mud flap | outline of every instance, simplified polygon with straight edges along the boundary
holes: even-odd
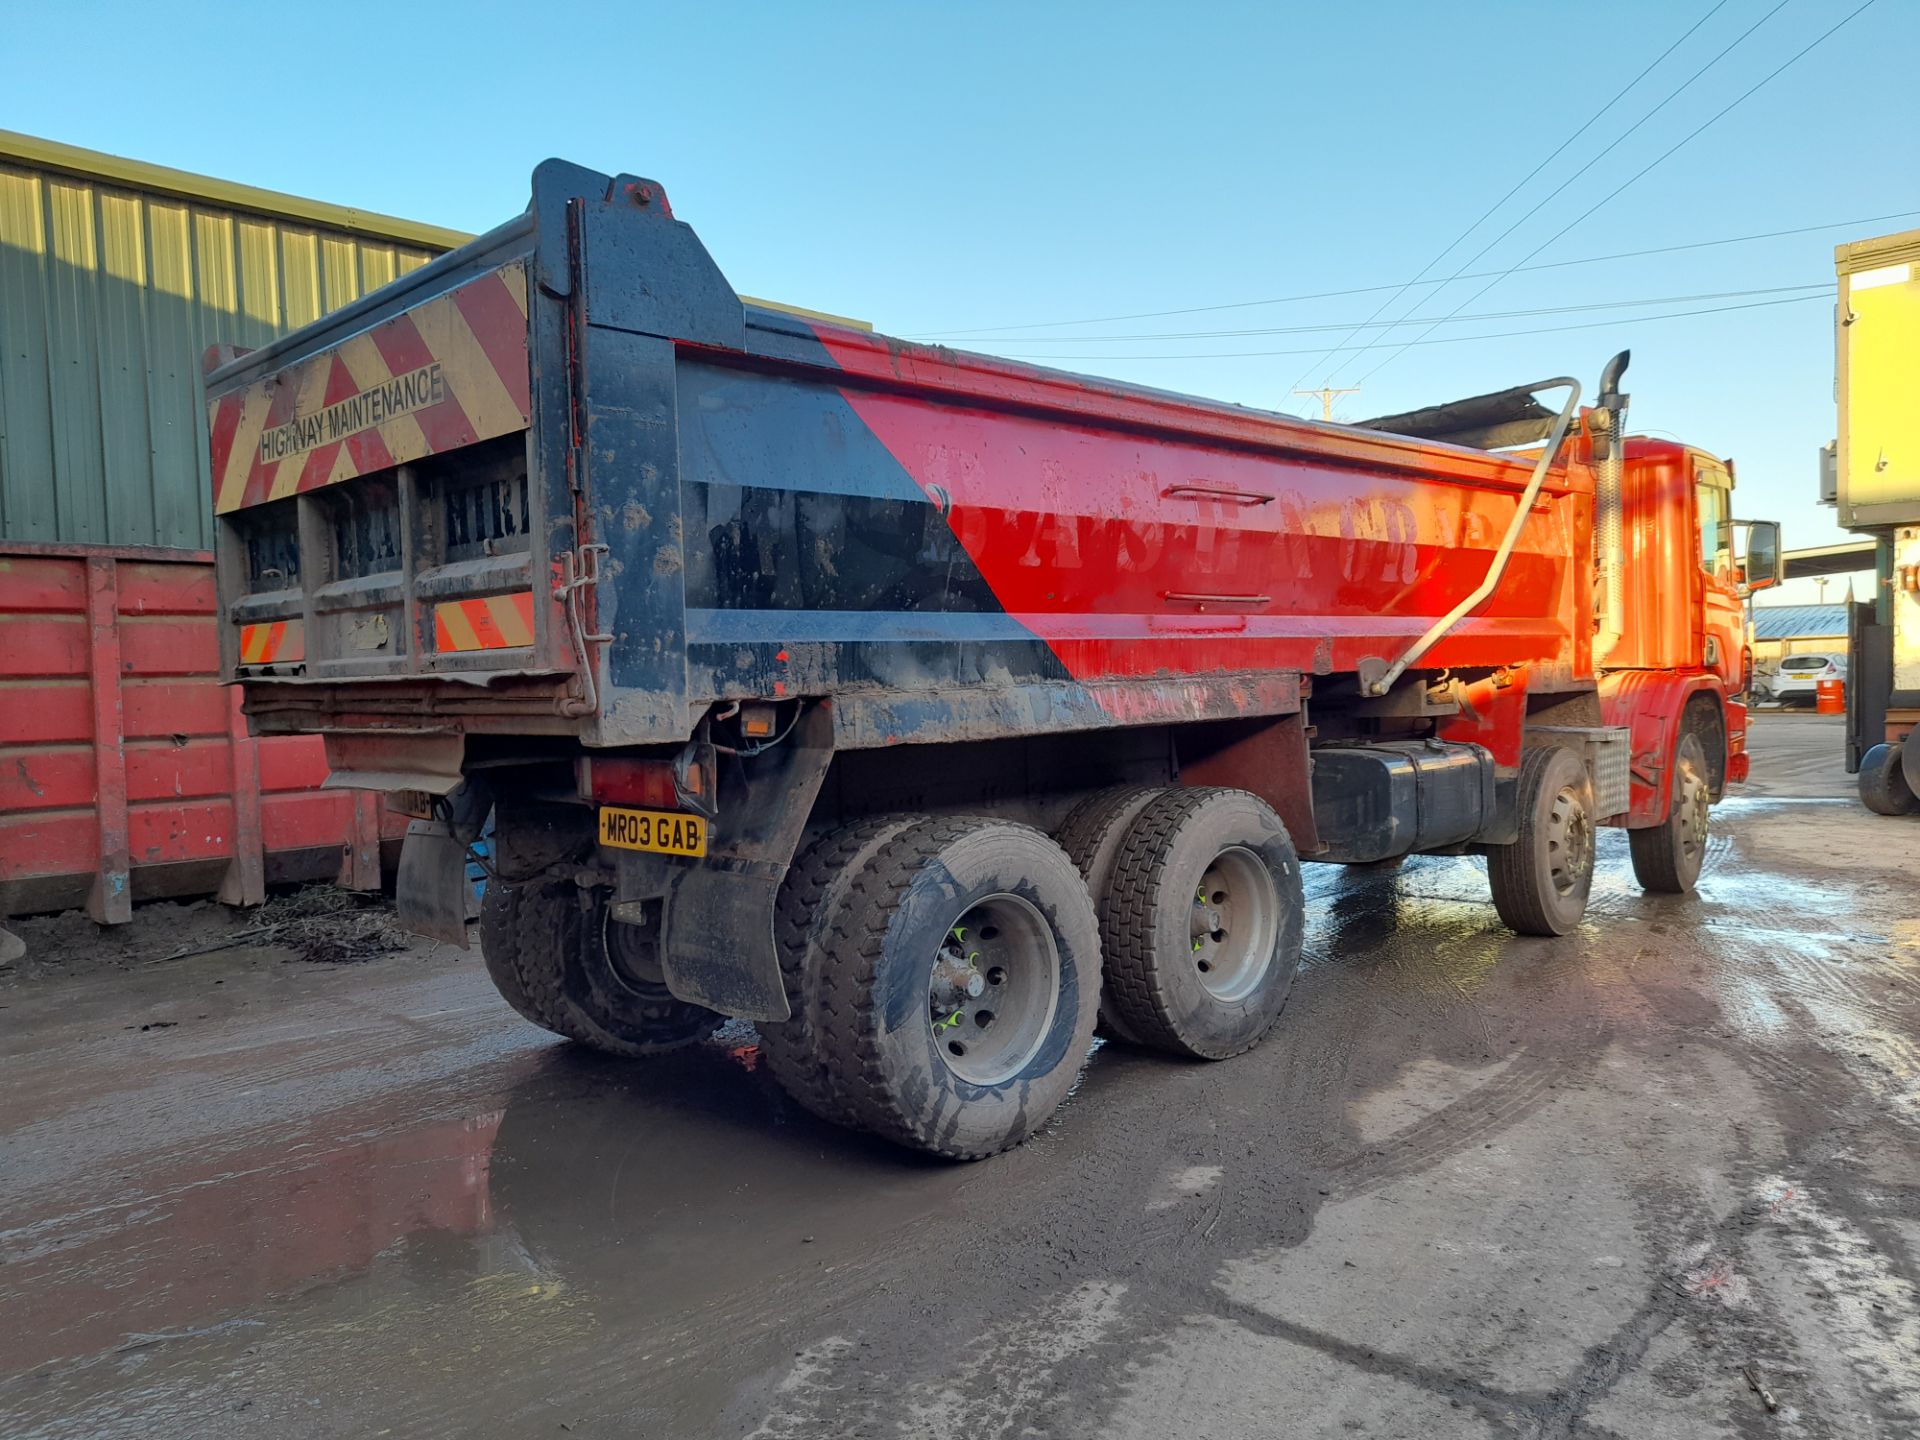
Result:
[[[732,1016],[758,1021],[780,1021],[789,1018],[790,1010],[775,942],[775,907],[785,867],[748,863],[738,868],[722,862],[679,872],[665,902],[665,932],[672,937],[665,968],[670,990],[676,997]],[[770,873],[750,873],[754,867]]]
[[[733,1016],[760,1021],[785,1020],[790,1014],[775,936],[775,908],[782,880],[795,853],[833,756],[832,704],[817,701],[796,717],[787,740],[754,757],[738,757],[721,772],[715,846],[702,864],[675,863],[666,881],[661,959],[667,985],[674,997]]]
[[[410,932],[468,949],[467,910],[466,845],[452,835],[448,825],[440,820],[411,820],[400,855],[396,887],[396,911],[399,924]]]

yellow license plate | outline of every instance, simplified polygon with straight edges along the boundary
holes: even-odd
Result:
[[[707,823],[702,817],[686,813],[603,807],[599,812],[599,843],[605,846],[694,857],[704,856],[707,848]]]

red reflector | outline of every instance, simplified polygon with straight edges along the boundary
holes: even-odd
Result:
[[[595,803],[628,805],[669,810],[680,808],[672,761],[617,758],[584,758],[579,761],[581,792]]]

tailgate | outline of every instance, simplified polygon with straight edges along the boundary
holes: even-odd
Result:
[[[538,484],[528,263],[524,254],[499,264],[477,243],[266,349],[225,363],[208,380],[208,424],[215,512],[220,522],[220,590],[227,624],[223,657],[229,678],[347,682],[436,676],[486,680],[517,674],[558,674],[572,668],[572,638],[545,576],[549,559],[536,544],[550,501]]]

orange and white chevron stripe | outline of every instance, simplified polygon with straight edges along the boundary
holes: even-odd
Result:
[[[435,645],[440,652],[453,652],[530,646],[533,642],[533,596],[530,590],[510,594],[437,603],[434,608]]]
[[[304,659],[304,624],[299,619],[242,625],[240,637],[240,663],[248,665],[298,661]]]
[[[488,273],[266,378],[210,402],[209,417],[215,512],[223,514],[526,428],[531,413],[525,264],[517,262]]]

